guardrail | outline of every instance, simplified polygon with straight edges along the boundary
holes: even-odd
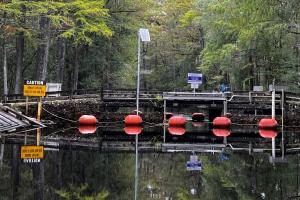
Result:
[[[211,93],[207,92],[202,93],[182,92],[165,92],[157,90],[140,90],[140,99],[150,99],[163,98],[163,96],[190,97],[220,97],[224,97],[230,102],[244,102],[249,103],[269,101],[271,100],[271,92],[235,91],[222,93],[216,92]],[[97,88],[95,89],[84,89],[73,91],[47,92],[46,97],[42,97],[44,101],[59,100],[82,99],[83,98],[98,98],[105,101],[114,100],[132,100],[136,98],[136,89],[111,89]],[[300,94],[296,93],[288,92],[284,92],[284,103],[295,104],[300,104]],[[26,102],[26,97],[23,96],[23,94],[10,94],[3,99],[2,102],[7,103],[22,102]],[[282,92],[276,92],[276,101],[282,101]],[[38,99],[35,97],[30,97],[28,101],[35,101]]]

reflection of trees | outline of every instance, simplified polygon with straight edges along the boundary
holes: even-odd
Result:
[[[268,160],[268,156],[261,154],[248,155],[238,154],[230,154],[229,160],[221,161],[218,154],[209,154],[199,155],[204,167],[203,172],[188,172],[185,165],[190,155],[186,153],[140,153],[139,189],[139,199],[161,199],[166,196],[175,199],[189,200],[198,199],[260,199],[263,194],[266,199],[286,199],[290,196],[296,196],[298,191],[297,180],[298,182],[297,172],[298,156],[291,156],[287,158],[290,163],[271,165]],[[55,192],[60,191],[68,200],[68,195],[83,197],[96,197],[101,194],[104,199],[133,199],[134,191],[134,154],[122,153],[104,153],[89,151],[63,150],[56,152],[46,152],[42,165],[33,167],[27,164],[22,164],[19,159],[18,149],[6,144],[2,169],[0,173],[0,195],[2,199],[13,199],[13,194],[16,199],[34,199],[33,169],[38,167],[44,170],[36,171],[35,177],[45,177],[44,186],[38,191],[43,192],[44,199],[63,199]]]

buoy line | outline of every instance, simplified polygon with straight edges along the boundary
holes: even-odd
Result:
[[[76,121],[64,118],[57,115],[51,112],[44,108],[42,109],[51,115],[55,117],[63,120],[68,121],[72,123],[76,123],[79,121]]]

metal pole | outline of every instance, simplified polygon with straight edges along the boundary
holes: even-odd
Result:
[[[282,138],[282,160],[284,157],[284,91],[282,88],[282,100],[281,98],[282,103],[281,101],[282,106],[281,107],[282,111],[281,115],[282,114],[281,124]]]
[[[138,60],[137,77],[137,82],[136,103],[136,107],[137,115],[139,115],[139,102],[140,84],[140,62],[141,58],[140,53],[140,46],[141,40],[140,29],[138,32]],[[135,196],[135,200],[139,199],[138,198],[138,135],[136,135],[135,148],[136,152],[135,161]]]
[[[139,115],[139,102],[140,86],[140,64],[141,60],[140,51],[141,40],[140,31],[138,31],[138,61],[137,76],[137,89],[136,96],[137,94],[136,99],[136,107],[137,115]]]
[[[135,198],[133,199],[137,200],[138,198],[138,135],[136,135],[136,139],[135,144],[136,142],[135,148],[136,152],[134,153],[136,154],[135,157]]]
[[[163,127],[164,125],[163,134],[164,134],[163,138],[163,142],[165,143],[166,137],[166,101],[164,98],[164,114]]]
[[[272,96],[272,119],[275,119],[275,90],[273,87]]]
[[[272,96],[272,119],[275,119],[275,85],[273,81]],[[272,157],[275,158],[275,137],[272,137]]]
[[[224,113],[224,116],[226,116],[227,112],[227,100],[225,100],[224,103],[224,111],[223,109]]]

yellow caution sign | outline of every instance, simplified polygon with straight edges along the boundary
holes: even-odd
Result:
[[[42,146],[21,146],[21,158],[24,159],[32,159],[30,158],[40,159],[44,158],[44,147]]]
[[[47,82],[43,81],[26,80],[24,81],[23,90],[23,95],[26,96],[34,96],[38,97],[45,96],[46,94],[46,83]]]

